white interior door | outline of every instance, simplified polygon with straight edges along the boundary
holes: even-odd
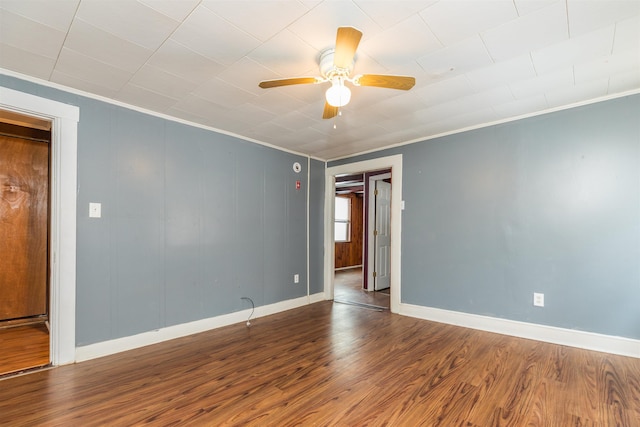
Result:
[[[391,196],[391,184],[381,180],[376,180],[375,201],[375,220],[374,243],[375,250],[374,263],[374,290],[382,290],[390,287],[390,257],[391,241],[390,218]]]

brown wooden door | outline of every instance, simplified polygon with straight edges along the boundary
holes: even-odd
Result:
[[[16,137],[0,136],[0,320],[13,319],[47,314],[47,264],[48,242],[48,205],[49,147],[47,143],[29,140]]]

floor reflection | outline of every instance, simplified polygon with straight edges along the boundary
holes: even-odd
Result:
[[[390,298],[389,289],[378,291],[369,291],[362,289],[363,278],[362,273],[362,267],[351,269],[341,270],[335,271],[334,288],[334,301],[336,302],[359,305],[388,310],[390,306]]]

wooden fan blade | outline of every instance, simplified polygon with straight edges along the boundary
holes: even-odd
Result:
[[[356,50],[362,37],[362,32],[352,27],[339,27],[337,31],[336,43],[334,57],[334,65],[339,68],[348,69],[351,65],[355,55]]]
[[[353,79],[355,85],[364,86],[370,86],[379,87],[402,90],[410,90],[415,84],[415,77],[407,76],[377,75],[373,74],[367,74],[358,76]]]
[[[337,116],[338,112],[338,107],[331,106],[328,102],[325,102],[325,104],[323,114],[323,119],[329,119],[334,117]]]
[[[281,79],[269,80],[263,81],[259,83],[259,87],[264,88],[270,88],[290,85],[305,84],[313,84],[322,82],[322,80],[315,77],[302,77],[300,78],[293,78]]]

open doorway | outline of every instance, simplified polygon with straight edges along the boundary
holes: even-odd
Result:
[[[45,366],[50,363],[49,302],[49,283],[50,185],[51,121],[44,120],[0,109],[0,256],[5,266],[0,271],[0,341],[3,352],[0,365],[0,376]]]
[[[391,311],[397,313],[399,309],[401,291],[400,272],[401,215],[402,163],[402,154],[327,168],[325,183],[325,284],[325,299],[334,299],[336,292],[336,280],[340,278],[340,274],[336,275],[336,249],[335,236],[336,224],[334,220],[335,212],[336,188],[341,188],[340,176],[358,174],[364,171],[377,171],[389,169],[393,177],[393,184],[389,189],[390,199],[388,209],[389,229],[391,233],[387,248],[389,259],[388,263],[389,297],[389,306]],[[362,245],[363,262],[360,272],[353,273],[353,276],[359,274],[364,284],[366,276],[364,266],[370,261],[363,258],[369,256],[365,249],[367,245]],[[367,281],[367,289],[374,284]],[[367,205],[363,201],[363,206]]]
[[[390,248],[391,236],[390,217],[391,195],[391,169],[352,174],[343,174],[335,177],[335,193],[334,238],[335,244],[334,301],[388,310],[390,306]]]
[[[0,109],[51,122],[50,204],[49,269],[49,311],[50,343],[49,348],[51,365],[59,365],[76,362],[75,332],[76,236],[77,159],[77,127],[79,119],[79,107],[7,88],[0,86]]]
[[[384,310],[388,310],[390,306],[389,284],[385,287],[373,287],[378,270],[383,273],[388,271],[389,260],[386,260],[382,269],[376,269],[376,263],[383,259],[369,250],[369,246],[380,241],[379,236],[383,239],[389,236],[388,232],[379,234],[376,219],[376,192],[368,189],[370,172],[353,174],[342,174],[335,177],[334,226],[334,301]],[[374,276],[368,278],[369,273]],[[386,230],[390,231],[387,224]]]

